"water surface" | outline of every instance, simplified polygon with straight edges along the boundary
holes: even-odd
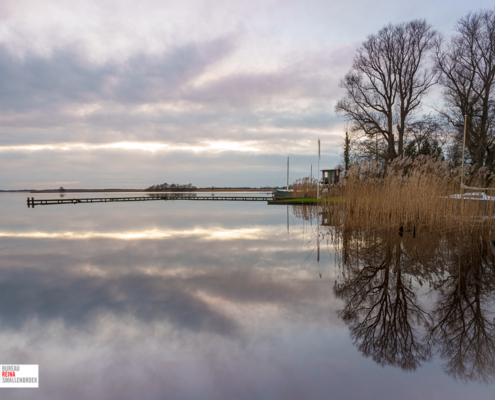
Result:
[[[263,202],[192,202],[188,201],[37,206],[28,210],[24,193],[0,194],[1,213],[0,240],[0,363],[40,364],[40,389],[3,389],[11,399],[304,399],[321,398],[344,399],[438,399],[493,398],[491,354],[493,333],[491,270],[493,257],[488,247],[480,253],[482,269],[464,268],[460,275],[465,285],[461,301],[452,300],[452,291],[458,281],[451,273],[457,246],[454,238],[424,239],[420,246],[397,236],[337,237],[329,221],[318,229],[316,220],[322,221],[314,209],[267,205]],[[465,332],[464,342],[454,341],[459,314],[473,330]],[[471,359],[481,354],[473,347],[459,355],[456,349],[472,344],[486,356],[483,365]],[[456,360],[471,370],[471,374],[454,370]],[[418,248],[431,247],[417,262]],[[318,230],[321,238],[319,264],[317,244]],[[38,194],[34,197],[53,198],[56,194]],[[454,316],[443,325],[438,324],[447,316]],[[384,306],[396,312],[380,313]]]

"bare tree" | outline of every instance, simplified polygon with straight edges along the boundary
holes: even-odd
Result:
[[[341,87],[346,89],[346,96],[336,104],[336,112],[346,117],[352,124],[352,130],[364,133],[367,138],[379,136],[384,138],[388,149],[383,155],[387,161],[399,156],[403,156],[405,131],[412,114],[419,109],[423,97],[431,86],[436,83],[436,72],[424,67],[428,53],[432,50],[437,34],[425,20],[415,20],[407,23],[386,26],[379,31],[377,35],[370,35],[358,50],[351,70],[341,82]]]
[[[446,136],[438,119],[429,115],[427,115],[411,123],[406,127],[405,136],[405,142],[404,155],[413,158],[413,159],[420,155],[442,157],[443,155],[443,147],[446,143]]]
[[[369,162],[387,159],[388,155],[388,146],[386,141],[385,141],[377,135],[374,135],[374,137],[368,136],[363,137],[362,132],[352,131],[348,133],[351,140],[351,152],[353,156],[354,162],[360,162],[367,161]]]
[[[438,43],[435,58],[437,71],[441,72],[440,82],[444,88],[444,94],[445,108],[442,114],[452,129],[455,138],[462,138],[462,133],[464,122],[464,116],[467,116],[466,145],[476,170],[484,166],[491,170],[494,166],[495,154],[495,103],[494,99],[495,67],[495,10],[482,10],[468,15],[460,20],[455,27],[456,33],[448,44]]]

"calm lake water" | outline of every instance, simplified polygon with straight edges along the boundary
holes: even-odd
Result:
[[[319,264],[317,244],[317,210],[267,205],[263,202],[217,202],[165,201],[101,204],[52,205],[26,208],[26,193],[0,194],[0,363],[40,364],[40,387],[36,389],[0,389],[0,398],[19,399],[319,399],[493,399],[495,336],[493,307],[495,288],[494,255],[485,237],[462,240],[453,234],[435,237],[407,232],[403,235],[337,232],[323,216]],[[57,194],[38,194],[33,197],[57,198]],[[463,264],[458,267],[459,253]]]

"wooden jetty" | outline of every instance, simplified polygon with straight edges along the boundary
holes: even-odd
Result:
[[[272,200],[272,197],[264,196],[225,196],[221,195],[209,196],[176,196],[165,195],[161,196],[124,197],[85,198],[75,198],[43,199],[34,199],[34,197],[27,198],[27,206],[32,207],[40,205],[67,204],[93,203],[131,202],[138,201],[170,201],[181,200],[204,201],[267,201]]]

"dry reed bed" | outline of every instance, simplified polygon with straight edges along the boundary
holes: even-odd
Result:
[[[306,197],[311,198],[316,198],[317,194],[317,179],[310,177],[305,177],[296,180],[292,185],[293,191],[293,197],[298,198]]]
[[[345,179],[332,195],[340,194],[346,200],[340,204],[330,206],[333,213],[338,213],[340,218],[344,220],[346,228],[375,229],[402,227],[407,230],[422,227],[442,231],[463,229],[470,230],[488,227],[492,227],[495,208],[495,202],[491,201],[456,200],[448,196],[461,193],[460,184],[461,170],[450,163],[429,157],[419,157],[414,160],[407,158],[390,163],[386,168],[377,163],[362,163],[351,168],[346,174]],[[464,176],[465,185],[483,187],[494,178],[483,168],[475,173],[471,170]]]

